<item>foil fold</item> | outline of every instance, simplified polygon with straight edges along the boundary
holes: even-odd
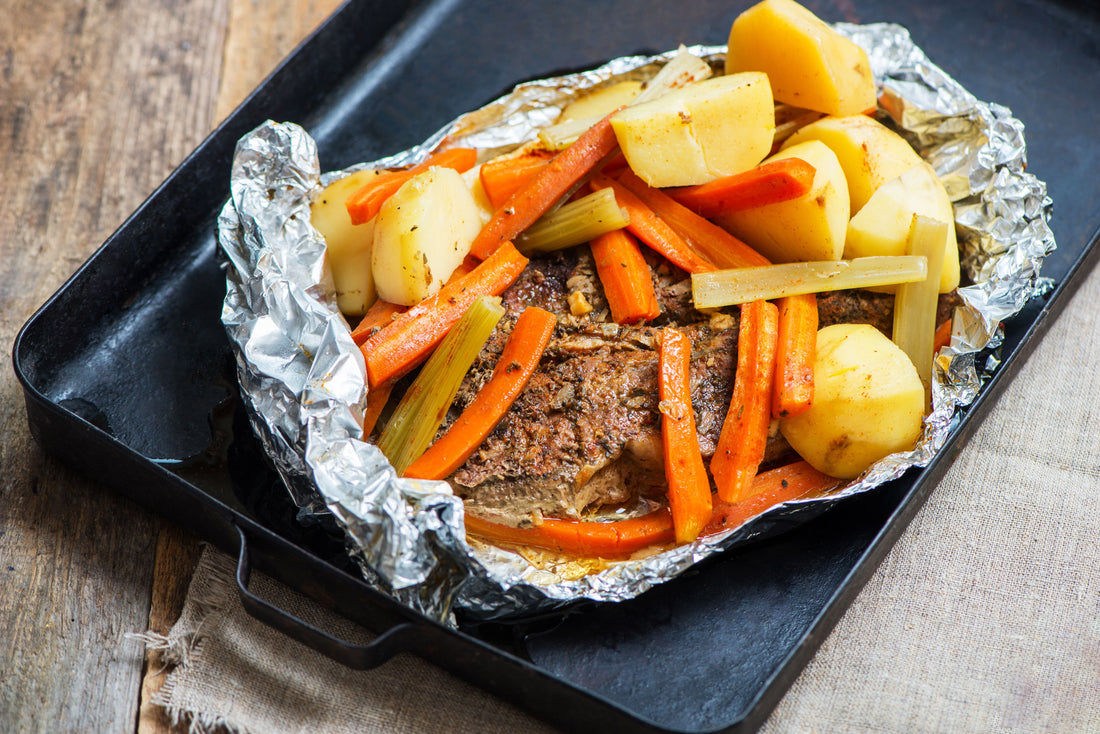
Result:
[[[1052,206],[1043,183],[1027,172],[1023,126],[1005,107],[979,101],[932,63],[898,25],[836,25],[837,29],[867,50],[880,90],[880,118],[904,135],[935,168],[953,201],[964,270],[973,284],[960,289],[964,304],[955,314],[951,344],[937,356],[932,410],[916,448],[884,458],[856,480],[827,497],[785,503],[735,529],[647,557],[614,563],[595,573],[572,579],[535,566],[519,554],[465,540],[462,503],[447,483],[400,479],[376,447],[363,441],[361,423],[366,397],[364,361],[337,309],[321,236],[309,225],[309,199],[325,184],[359,168],[403,165],[421,160],[442,142],[479,148],[488,156],[531,140],[580,92],[612,80],[647,79],[674,54],[622,57],[590,71],[520,85],[511,93],[452,122],[421,145],[385,159],[321,175],[315,143],[303,129],[291,123],[266,122],[238,142],[231,177],[231,195],[218,220],[219,241],[229,263],[222,319],[236,355],[241,390],[254,428],[305,519],[331,512],[346,531],[348,548],[371,584],[431,618],[453,624],[455,611],[485,619],[548,611],[579,600],[620,601],[671,579],[713,553],[802,523],[850,495],[868,491],[930,462],[957,420],[958,408],[972,402],[998,361],[1002,322],[1051,285],[1039,275],[1043,258],[1055,248],[1048,221]],[[720,68],[725,48],[697,46],[687,50]]]

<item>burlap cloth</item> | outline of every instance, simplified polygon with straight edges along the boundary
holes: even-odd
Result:
[[[764,726],[763,732],[1100,732],[1100,496],[1100,333],[1095,315],[1100,298],[1100,273],[1093,273],[1048,333],[919,514]],[[539,732],[553,729],[413,656],[403,655],[370,672],[352,672],[255,621],[244,612],[230,582],[234,561],[208,548],[194,578],[182,617],[163,644],[175,666],[158,699],[171,715],[198,728],[217,725],[244,732]],[[272,581],[257,575],[252,589],[298,615],[356,641],[368,636]]]

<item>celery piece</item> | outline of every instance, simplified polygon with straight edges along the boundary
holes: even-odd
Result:
[[[693,297],[696,308],[715,308],[761,300],[768,300],[793,295],[857,288],[866,288],[925,280],[927,271],[926,258],[916,256],[877,256],[835,261],[800,262],[699,273],[691,275]]]
[[[433,440],[448,411],[467,372],[504,313],[499,297],[485,295],[478,298],[452,328],[436,348],[402,398],[380,436],[377,445],[393,466],[399,475],[426,450]]]
[[[689,52],[685,46],[681,45],[676,56],[671,59],[646,85],[642,91],[630,104],[635,105],[654,100],[668,92],[708,78],[713,75],[713,71],[708,63]]]
[[[895,296],[893,330],[893,341],[912,361],[925,388],[926,410],[931,406],[931,383],[934,357],[933,353],[939,295],[940,275],[945,254],[944,243],[947,236],[947,223],[921,215],[914,215],[907,241],[907,250],[911,256],[922,256],[926,258],[928,275],[925,279],[901,285],[897,288]]]
[[[634,105],[656,99],[669,91],[709,78],[713,73],[712,67],[703,60],[687,51],[686,47],[681,45],[678,54],[669,61],[645,86],[641,92],[630,104]],[[570,145],[601,118],[600,117],[567,120],[547,127],[541,130],[538,136],[542,144],[549,150],[561,150]]]
[[[612,188],[608,187],[585,196],[547,213],[516,238],[515,245],[525,255],[549,252],[574,246],[587,242],[602,234],[625,227],[629,222],[629,217],[618,205]]]

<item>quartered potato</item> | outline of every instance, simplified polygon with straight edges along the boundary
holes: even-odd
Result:
[[[349,175],[330,184],[311,202],[311,223],[325,239],[327,257],[333,275],[338,305],[341,312],[349,316],[361,316],[377,297],[371,265],[371,251],[374,227],[372,221],[359,225],[353,225],[346,209],[346,200],[366,182],[379,175],[379,171],[363,170]]]
[[[379,298],[396,304],[410,306],[437,292],[465,257],[482,225],[481,210],[461,174],[449,168],[434,167],[413,177],[385,202],[374,221],[372,269]]]
[[[839,478],[855,478],[876,461],[892,453],[912,448],[920,436],[925,399],[923,386],[911,361],[893,342],[872,326],[864,324],[838,324],[821,329],[818,333],[814,371],[814,397],[812,406],[805,413],[780,420],[780,431],[795,450],[818,471]]]
[[[774,105],[766,75],[757,71],[708,79],[668,93],[655,100],[634,105],[613,114],[611,123],[623,154],[635,173],[650,185],[657,187],[695,185],[744,171],[758,164],[770,152],[774,130]]]
[[[844,253],[845,258],[905,255],[910,228],[914,215],[922,215],[947,223],[944,244],[944,259],[939,281],[939,293],[947,293],[957,288],[960,278],[960,268],[952,205],[943,186],[932,167],[927,162],[921,162],[898,177],[881,185],[848,224]]]
[[[734,22],[729,37],[725,70],[727,74],[746,71],[767,72],[776,101],[837,116],[859,114],[876,107],[876,92],[869,60],[863,49],[838,33],[804,7],[791,0],[764,0],[741,14]]]
[[[800,158],[815,168],[814,182],[810,190],[798,198],[720,215],[715,221],[773,262],[820,261],[839,260],[842,254],[849,217],[849,198],[846,179],[835,154],[818,140],[784,149],[769,159]]]
[[[803,128],[792,135],[783,145],[783,150],[811,139],[819,140],[829,147],[836,155],[847,179],[852,213],[858,213],[878,188],[883,184],[901,175],[923,160],[901,136],[865,114],[845,117],[826,117]]]
[[[641,91],[644,85],[639,81],[628,80],[612,84],[583,95],[563,108],[559,122],[569,120],[598,119],[603,117],[622,106],[629,104]]]

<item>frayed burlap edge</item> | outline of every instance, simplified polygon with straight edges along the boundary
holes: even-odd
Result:
[[[153,705],[163,708],[173,728],[186,724],[189,734],[216,734],[221,731],[236,734],[246,734],[245,730],[222,716],[191,710],[175,703],[174,696],[178,675],[201,658],[204,626],[213,615],[224,610],[235,593],[235,566],[232,558],[216,552],[212,546],[206,545],[197,565],[186,595],[187,601],[179,619],[167,635],[151,631],[126,634],[126,639],[141,642],[162,667],[157,673],[168,671],[165,681],[150,701]]]

